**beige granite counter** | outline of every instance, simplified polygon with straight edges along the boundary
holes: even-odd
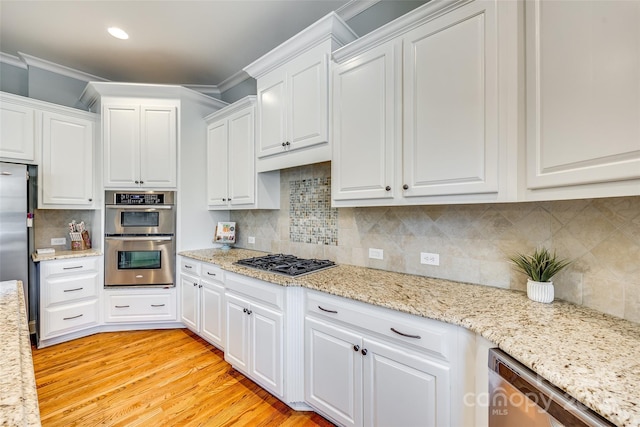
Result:
[[[102,255],[102,251],[95,249],[89,249],[85,250],[65,250],[57,251],[52,254],[37,254],[36,252],[32,253],[32,261],[37,262],[54,260],[63,259],[69,259],[87,257],[94,256],[98,256]]]
[[[23,285],[21,281],[5,281],[0,283],[0,348],[0,426],[40,426],[38,399],[31,350],[31,346],[23,290]]]
[[[234,249],[225,252],[215,249],[180,252],[182,256],[219,265],[224,270],[235,272],[285,286],[300,286],[416,315],[462,326],[488,339],[522,363],[610,421],[621,426],[640,426],[640,325],[604,314],[588,308],[561,301],[545,304],[533,302],[521,292],[359,267],[344,265],[296,278],[287,277],[235,265],[236,260],[265,254],[257,251]]]

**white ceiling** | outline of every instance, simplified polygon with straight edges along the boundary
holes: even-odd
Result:
[[[211,0],[190,1],[174,0],[101,1],[83,0],[69,1],[49,0],[37,1],[15,0],[0,0],[0,52],[15,56],[21,53],[113,81],[197,85],[218,85],[237,74],[241,69],[331,11],[339,8],[349,2],[345,0]],[[130,40],[118,40],[107,34],[106,29],[111,26],[119,26],[130,34]]]

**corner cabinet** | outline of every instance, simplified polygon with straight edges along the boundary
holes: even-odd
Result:
[[[509,106],[516,106],[516,98],[511,99],[506,96],[517,91],[515,42],[507,41],[517,34],[517,9],[506,1],[466,1],[430,2],[333,53],[333,129],[332,196],[335,206],[391,205],[502,201],[515,197],[515,170],[508,166],[508,153],[515,152],[508,144],[510,132],[517,132],[517,122],[508,116]]]
[[[526,88],[527,200],[535,200],[640,195],[640,92],[637,87],[640,76],[640,45],[637,40],[640,26],[640,7],[637,2],[555,2],[534,0],[525,2],[526,54]]]
[[[291,167],[331,160],[331,153],[328,134],[329,123],[328,116],[329,85],[330,86],[328,58],[332,51],[356,39],[355,33],[334,13],[330,13],[303,31],[243,69],[257,81],[257,171],[266,171]]]
[[[207,117],[207,202],[209,209],[278,209],[280,200],[280,178],[279,171],[256,173],[255,166],[255,96],[249,96],[214,113]]]
[[[156,100],[139,101],[133,100],[122,100],[122,103],[105,103],[102,107],[104,158],[104,187],[109,188],[175,188],[177,184],[177,102],[166,101],[161,103]]]

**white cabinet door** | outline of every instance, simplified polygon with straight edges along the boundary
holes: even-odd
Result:
[[[104,166],[104,186],[112,188],[134,187],[175,188],[177,181],[177,109],[173,106],[154,106],[134,104],[122,105],[109,104],[103,106]]]
[[[210,207],[221,206],[228,207],[228,130],[227,121],[223,120],[209,125],[207,129],[207,142],[208,146],[207,155],[207,172],[208,176],[207,183],[207,202]]]
[[[305,317],[305,401],[340,424],[346,426],[362,426],[362,356],[360,352],[362,345],[362,337],[348,330],[311,318]]]
[[[395,43],[387,43],[334,68],[333,77],[333,133],[334,149],[332,163],[333,200],[393,198],[399,190],[394,180],[395,162],[396,164],[395,145],[402,141],[397,133],[400,103],[398,83],[400,78],[398,66],[400,47]]]
[[[293,60],[286,66],[287,72],[287,88],[288,92],[287,115],[286,121],[289,146],[286,150],[293,150],[327,142],[328,116],[328,75],[327,54],[316,49],[305,53]]]
[[[41,193],[40,204],[42,208],[48,205],[66,205],[87,208],[93,205],[94,192],[93,163],[94,126],[92,121],[49,112],[42,112],[42,169],[40,183]]]
[[[199,320],[200,316],[199,310],[200,300],[200,282],[198,278],[187,275],[181,275],[181,279],[180,283],[181,289],[181,320],[188,328],[197,333],[199,332],[200,324]]]
[[[487,193],[498,191],[498,91],[496,3],[489,1],[475,1],[446,14],[423,25],[403,36],[404,131],[403,158],[403,195],[407,197],[420,196]]]
[[[19,160],[28,163],[36,162],[35,154],[36,152],[35,145],[35,112],[34,108],[14,103],[3,94],[0,100],[0,158],[14,160]]]
[[[282,397],[284,392],[283,385],[283,317],[282,313],[271,310],[256,304],[252,302],[249,313],[251,334],[250,332],[251,342],[251,377],[277,396]]]
[[[138,105],[105,105],[102,110],[103,118],[104,168],[104,187],[133,187],[139,185],[139,174],[140,152],[139,148],[140,130],[140,109]]]
[[[177,141],[176,118],[176,108],[169,106],[148,106],[142,105],[141,110],[140,167],[140,183],[142,187],[165,188],[177,187]]]
[[[539,189],[628,180],[640,178],[640,92],[639,88],[640,74],[640,6],[639,2],[613,1],[572,2],[568,1],[526,1],[527,141],[527,188]],[[631,194],[640,194],[640,183]]]
[[[256,203],[255,191],[256,191],[254,139],[254,133],[255,125],[253,108],[248,108],[228,118],[228,171],[229,175],[228,190],[228,197],[230,206],[245,205],[252,205]]]
[[[449,367],[432,361],[423,357],[414,356],[398,348],[366,338],[363,343],[363,350],[367,353],[363,356],[364,366],[364,426],[416,426],[433,427],[450,425],[450,392]]]
[[[200,298],[201,302],[200,309],[201,318],[200,331],[200,335],[206,340],[220,348],[224,348],[224,287],[219,284],[209,281],[205,279],[201,279],[201,291]]]
[[[258,111],[257,130],[257,135],[258,157],[263,157],[283,152],[287,141],[286,128],[286,104],[287,100],[286,89],[286,71],[278,69],[262,77],[258,80],[257,91],[257,107]]]
[[[249,334],[249,324],[250,320],[247,312],[250,306],[248,301],[226,293],[226,343],[224,356],[226,361],[233,365],[236,369],[250,376],[250,370],[249,359],[250,355],[249,348],[250,343]]]

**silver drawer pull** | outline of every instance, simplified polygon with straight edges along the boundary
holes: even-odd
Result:
[[[215,273],[207,272],[208,275],[216,277],[214,276],[218,275]]]
[[[115,305],[115,308],[128,308],[131,306],[129,305]]]
[[[406,334],[399,331],[392,327],[391,326],[390,330],[397,334],[398,334],[405,337],[417,339],[421,339],[421,336],[417,335]]]
[[[151,304],[151,307],[161,307],[165,306],[165,304]]]
[[[84,267],[81,265],[79,266],[67,267],[63,267],[63,271],[64,270],[79,269]]]
[[[332,310],[326,309],[319,305],[318,304],[318,308],[321,310],[325,312],[337,314],[338,312],[334,310]]]
[[[185,263],[185,268],[190,269],[193,267],[190,265],[186,265]]]
[[[63,292],[69,292],[78,291],[83,289],[83,287],[79,287],[81,288],[69,289],[63,290]]]
[[[69,317],[63,318],[63,320],[70,320],[78,318],[84,315],[82,314],[78,314],[80,315]]]

